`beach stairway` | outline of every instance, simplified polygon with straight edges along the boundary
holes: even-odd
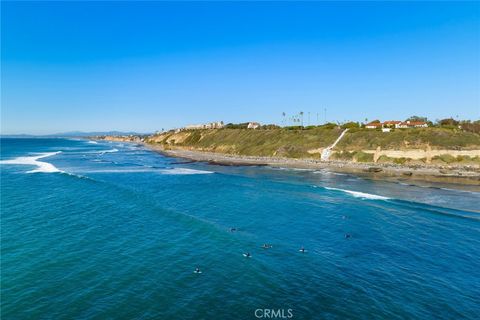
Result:
[[[345,129],[341,134],[335,141],[333,144],[323,150],[321,154],[321,161],[328,161],[329,158],[331,154],[331,151],[338,143],[343,137],[348,130],[349,129]]]

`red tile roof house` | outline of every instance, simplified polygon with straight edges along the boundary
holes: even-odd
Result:
[[[372,122],[367,124],[366,123],[365,128],[370,129],[375,129],[380,128],[382,127],[382,123],[378,122]]]
[[[396,126],[402,122],[403,121],[395,121],[391,120],[393,121],[387,121],[383,122],[383,127],[388,127],[393,128],[398,127]]]
[[[372,122],[365,125],[365,128],[369,129],[386,128],[424,128],[428,127],[428,123],[421,121],[411,121],[407,120],[406,122],[390,120],[392,121],[386,121],[382,123],[378,122]]]

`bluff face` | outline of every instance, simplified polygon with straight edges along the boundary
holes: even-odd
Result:
[[[357,162],[412,164],[465,165],[480,167],[480,135],[476,133],[440,128],[419,128],[417,129],[400,129],[390,132],[384,132],[366,129],[354,129],[348,131],[331,151],[330,160],[337,160]],[[288,129],[284,128],[270,129],[229,129],[185,130],[178,132],[171,131],[146,137],[145,142],[159,146],[167,150],[181,149],[186,150],[204,151],[237,155],[272,157],[301,158],[320,159],[322,151],[333,144],[343,131],[341,128]]]

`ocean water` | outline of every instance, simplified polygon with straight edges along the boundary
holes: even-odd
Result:
[[[1,139],[1,319],[255,319],[273,314],[264,310],[281,310],[284,317],[293,315],[293,319],[479,319],[480,305],[480,193],[466,190],[457,191],[447,186],[414,186],[406,184],[365,180],[352,176],[312,170],[297,170],[263,167],[224,167],[166,157],[134,144],[58,139]],[[272,248],[262,249],[264,243],[272,244]],[[197,266],[202,274],[193,273]],[[298,252],[303,245],[307,252]],[[251,258],[243,257],[249,251]]]

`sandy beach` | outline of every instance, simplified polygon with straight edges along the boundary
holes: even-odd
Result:
[[[430,165],[420,166],[410,166],[390,164],[354,163],[355,162],[332,161],[325,162],[315,159],[299,159],[276,157],[259,157],[232,155],[192,150],[176,149],[171,149],[167,150],[160,146],[149,144],[145,144],[146,147],[168,156],[182,158],[194,161],[200,161],[215,165],[233,166],[237,165],[248,166],[266,166],[292,168],[307,169],[315,169],[326,170],[334,172],[352,174],[370,179],[374,179],[398,181],[403,181],[414,184],[425,183],[441,183],[454,185],[458,188],[472,190],[480,192],[480,172],[478,168],[466,166],[458,167],[444,167]]]

